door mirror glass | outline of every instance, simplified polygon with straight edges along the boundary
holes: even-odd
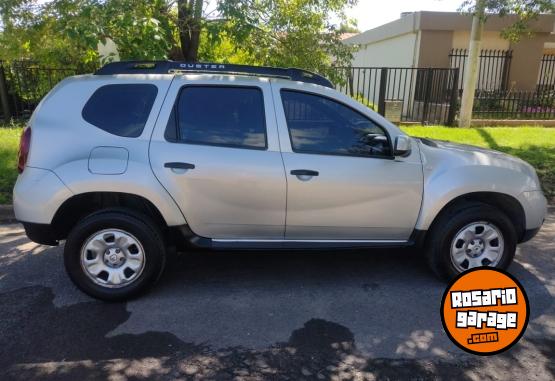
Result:
[[[394,151],[394,156],[407,156],[410,154],[411,150],[411,141],[410,137],[403,135],[398,135],[395,140]]]

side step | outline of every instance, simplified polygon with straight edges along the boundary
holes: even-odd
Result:
[[[381,248],[404,247],[412,245],[409,241],[397,240],[239,240],[217,239],[210,239],[210,244],[212,249],[232,250],[241,249],[258,249],[281,250],[285,249],[292,250],[306,250],[310,249],[314,250],[323,249],[351,249],[374,248]]]
[[[191,246],[204,249],[221,250],[258,250],[262,249],[271,250],[322,250],[345,249],[386,248],[396,248],[411,247],[418,244],[421,233],[415,231],[409,240],[304,240],[282,239],[213,239],[199,236],[193,233],[187,225],[179,227],[180,236],[186,240]]]

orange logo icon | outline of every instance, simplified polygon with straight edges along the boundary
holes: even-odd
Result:
[[[525,331],[529,317],[529,307],[528,300],[523,288],[517,280],[506,272],[491,268],[477,268],[463,273],[456,278],[446,290],[443,296],[441,307],[441,316],[444,330],[453,342],[462,349],[468,352],[479,355],[492,355],[508,349],[518,341]]]

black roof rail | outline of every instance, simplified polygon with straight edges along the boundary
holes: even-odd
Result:
[[[244,75],[281,78],[315,84],[333,88],[333,84],[326,78],[318,74],[301,69],[293,68],[280,68],[231,64],[205,63],[193,63],[174,61],[122,61],[109,63],[96,71],[94,75],[135,74],[157,74],[180,73],[212,73]]]

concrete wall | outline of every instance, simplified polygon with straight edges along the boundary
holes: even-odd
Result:
[[[390,66],[403,67],[409,67],[413,65],[415,56],[415,50],[417,35],[415,32],[402,35],[365,45],[360,46],[359,52],[354,53],[353,66],[372,67]]]
[[[548,33],[536,33],[533,39],[523,38],[518,44],[511,44],[510,48],[513,50],[513,57],[511,63],[511,68],[509,78],[509,86],[518,90],[531,91],[536,89],[537,82],[540,68],[542,55],[544,54],[544,45],[552,36]]]
[[[420,22],[420,13],[412,13],[401,18],[353,36],[344,40],[344,43],[349,44],[354,44],[363,45],[389,39],[396,36],[400,36],[409,33],[416,33],[418,30],[418,26]]]
[[[508,50],[510,47],[510,42],[502,38],[499,32],[495,31],[484,31],[483,34],[482,45],[482,49],[501,50]],[[452,48],[459,49],[468,49],[469,45],[470,37],[470,30],[457,30],[453,32]]]
[[[359,44],[362,50],[354,56],[353,66],[449,67],[448,55],[451,48],[467,49],[472,19],[471,15],[462,15],[455,12],[424,12],[408,14],[394,21],[344,40],[348,44]],[[484,30],[482,49],[506,50],[513,49],[510,82],[519,90],[534,90],[536,85],[542,54],[554,52],[553,46],[545,47],[545,42],[555,42],[555,35],[550,33],[554,31],[555,15],[542,15],[531,23],[531,29],[536,33],[532,39],[524,38],[519,44],[511,44],[500,37],[500,32],[517,20],[516,16],[499,17],[492,15],[488,17]]]
[[[423,30],[421,33],[418,60],[415,66],[420,67],[449,67],[449,59],[448,55],[452,45],[453,35],[453,31],[435,30]]]
[[[423,11],[416,13],[420,15],[416,19],[418,20],[417,29],[428,30],[471,30],[472,16],[460,14],[456,12],[433,12]],[[486,31],[496,31],[498,32],[507,27],[514,24],[519,19],[514,15],[509,15],[504,17],[500,17],[495,15],[489,15],[484,29]],[[538,19],[531,22],[530,27],[534,32],[547,33],[552,32],[554,28],[555,15],[549,15],[545,14],[538,17]]]
[[[544,45],[544,54],[546,54],[555,55],[555,42],[546,42]]]
[[[412,67],[417,59],[417,48],[418,33],[408,33],[402,35],[361,46],[358,52],[354,54],[352,65],[356,67]],[[353,84],[354,92],[361,94],[372,103],[377,104],[378,100],[378,91],[380,84],[380,70],[372,71],[372,75],[367,75],[364,80],[358,76],[354,78]],[[405,86],[408,88],[401,91],[407,97],[411,96],[408,91],[411,85],[411,80],[406,80]],[[405,76],[410,75],[405,72]]]

